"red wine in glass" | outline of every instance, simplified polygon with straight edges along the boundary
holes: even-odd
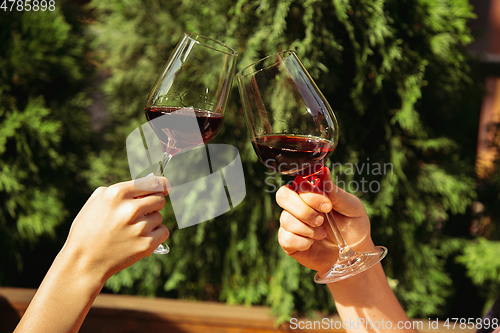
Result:
[[[285,175],[308,177],[321,171],[326,159],[334,149],[334,144],[329,140],[317,137],[285,134],[272,134],[270,135],[265,135],[252,138],[253,147],[259,158],[268,168]]]
[[[198,146],[211,141],[218,133],[224,117],[221,113],[217,113],[203,110],[185,110],[181,107],[156,107],[145,108],[146,117],[150,122],[151,126],[161,142],[165,153],[172,155],[182,150]],[[194,112],[198,126],[199,132],[189,124]]]

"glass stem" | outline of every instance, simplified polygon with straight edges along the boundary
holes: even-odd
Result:
[[[166,167],[171,159],[172,159],[173,155],[165,152],[164,151],[162,161],[159,162],[159,165],[157,171],[155,172],[155,176],[163,176],[165,171]],[[161,243],[153,252],[153,253],[158,254],[167,254],[171,251],[170,250],[169,246],[165,243]]]
[[[333,214],[333,210],[328,213],[324,214],[330,226],[335,238],[339,248],[339,260],[345,260],[351,257],[354,253],[354,251],[348,246],[343,237],[339,229],[335,218]]]
[[[340,261],[349,259],[356,254],[347,244],[344,239],[339,229],[334,215],[332,210],[329,212],[324,214],[326,219],[329,224],[339,248],[339,259]],[[303,178],[305,178],[308,182],[319,187],[320,183],[320,178],[319,173],[316,173]]]
[[[159,165],[157,170],[155,173],[156,176],[163,176],[164,174],[164,172],[170,160],[172,159],[173,155],[166,153],[165,154],[164,152],[162,161],[159,162]]]

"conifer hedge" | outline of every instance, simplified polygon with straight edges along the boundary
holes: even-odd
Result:
[[[197,0],[92,0],[89,5],[91,19],[85,30],[91,52],[86,55],[96,63],[95,73],[106,73],[107,79],[97,89],[104,94],[106,119],[100,132],[94,132],[95,146],[79,151],[83,170],[79,173],[91,188],[129,179],[125,145],[126,136],[145,121],[143,110],[148,91],[184,31],[198,32],[224,42],[240,52],[238,63],[240,69],[263,56],[287,49],[295,50],[335,110],[339,120],[341,136],[338,147],[330,159],[336,182],[362,199],[370,214],[374,242],[389,247],[389,254],[383,264],[393,289],[411,317],[443,316],[455,313],[454,300],[480,291],[484,300],[491,300],[499,291],[499,264],[494,256],[498,234],[494,232],[477,236],[469,232],[472,203],[480,201],[493,208],[498,201],[498,176],[478,189],[474,168],[475,152],[481,95],[481,86],[464,48],[472,39],[466,22],[475,16],[467,0],[259,0]],[[211,221],[178,231],[171,206],[164,210],[165,222],[172,232],[168,242],[172,250],[167,256],[152,255],[108,280],[107,288],[115,292],[271,306],[279,320],[286,320],[293,312],[334,311],[334,306],[327,289],[312,282],[314,272],[304,268],[284,254],[277,242],[280,208],[275,204],[274,190],[289,179],[269,173],[254,154],[247,133],[237,91],[234,87],[222,129],[215,142],[232,144],[238,148],[244,165],[247,191],[245,200],[233,210]],[[22,234],[12,229],[16,221],[18,230],[51,232],[61,220],[56,213],[67,210],[63,204],[50,204],[49,223],[43,225],[44,230],[37,229],[37,219],[23,220],[10,213],[19,211],[21,201],[36,208],[36,197],[22,199],[2,196],[0,210],[0,237]],[[17,111],[22,117],[35,112],[47,126],[35,126],[34,132],[58,133],[73,120],[62,118],[58,107],[45,104],[36,90],[22,107],[7,109],[2,97],[2,125]],[[61,149],[62,141],[51,134],[37,151],[57,171],[72,154]],[[80,62],[73,62],[76,50],[67,50],[59,56],[68,67],[65,80],[76,88],[80,82]],[[18,173],[8,177],[0,176],[1,194],[9,193],[9,180],[22,184],[27,178],[20,164],[4,163]],[[46,185],[41,195],[57,202],[61,189]],[[6,95],[13,86],[12,76],[4,70],[1,93]],[[72,92],[67,102],[82,105],[82,94]],[[14,69],[15,63],[2,51],[0,59]],[[480,309],[467,309],[469,316],[481,316]],[[0,149],[8,136],[1,126]],[[496,210],[486,209],[495,227]],[[58,46],[76,42],[80,39],[63,39]],[[29,124],[21,122],[18,127],[29,132]],[[17,186],[18,195],[27,195],[24,187]],[[81,147],[91,147],[78,135]],[[39,184],[59,184],[42,178]],[[80,132],[89,126],[75,124]],[[26,70],[28,76],[38,69]],[[24,132],[13,131],[21,138]],[[19,154],[17,160],[30,154]]]
[[[85,55],[88,51],[88,45],[83,24],[77,20],[78,8],[70,3],[57,3],[53,11],[17,11],[15,5],[12,11],[0,10],[0,266],[0,285],[27,287],[37,287],[66,236],[70,222],[81,207],[89,192],[88,185],[81,172],[88,169],[87,156],[91,145],[92,137],[87,109],[91,102],[85,88],[91,69]]]

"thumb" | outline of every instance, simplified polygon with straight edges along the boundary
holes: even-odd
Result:
[[[332,204],[334,210],[341,214],[345,216],[352,217],[359,217],[365,215],[366,211],[361,201],[357,197],[352,194],[348,193],[342,189],[337,186],[331,178],[331,174],[328,168],[324,167],[320,176],[320,185],[323,192],[327,194]]]

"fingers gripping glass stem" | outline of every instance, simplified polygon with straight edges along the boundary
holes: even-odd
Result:
[[[386,255],[388,251],[384,246],[377,246],[373,252],[365,253],[359,253],[351,249],[349,245],[345,241],[339,229],[334,213],[332,208],[332,210],[324,215],[333,233],[334,237],[339,249],[339,256],[335,264],[325,271],[319,271],[315,276],[314,280],[316,283],[323,284],[335,282],[351,277],[364,271],[372,267],[383,259]],[[302,178],[315,186],[321,186],[320,174],[316,173]]]

